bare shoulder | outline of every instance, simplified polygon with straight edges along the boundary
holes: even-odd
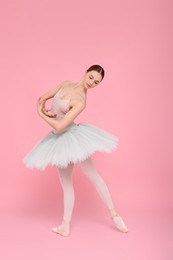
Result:
[[[65,80],[63,81],[58,85],[61,87],[69,86],[75,84],[71,81],[69,80]]]
[[[55,89],[56,89],[56,94],[60,89],[64,88],[63,89],[73,84],[70,80],[65,80],[61,82],[60,82]]]

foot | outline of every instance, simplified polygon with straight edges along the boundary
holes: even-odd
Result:
[[[64,219],[63,220],[61,225],[57,227],[53,227],[52,230],[54,232],[59,234],[63,236],[69,236],[70,235],[69,228],[69,221],[68,221]]]
[[[113,220],[116,226],[120,231],[125,233],[128,232],[128,229],[120,216],[114,209],[109,209],[111,216],[111,217]]]

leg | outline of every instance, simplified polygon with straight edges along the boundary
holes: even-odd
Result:
[[[56,228],[53,228],[53,231],[62,235],[67,236],[69,235],[69,223],[71,219],[72,214],[75,200],[74,190],[72,180],[72,176],[73,164],[69,164],[68,167],[64,168],[58,168],[59,177],[61,185],[63,190],[64,196],[64,212],[62,224]]]
[[[94,185],[97,191],[101,198],[105,203],[108,209],[112,209],[114,207],[112,199],[110,193],[106,184],[103,179],[99,174],[95,167],[91,158],[89,158],[84,161],[80,163],[81,169],[82,169],[84,173]]]
[[[80,163],[81,169],[82,169],[84,173],[94,185],[97,191],[101,198],[105,203],[107,207],[110,212],[111,216],[115,223],[117,227],[119,227],[120,230],[124,232],[127,232],[127,228],[123,222],[123,221],[117,212],[115,212],[113,202],[110,193],[106,184],[103,179],[99,174],[95,167],[91,158],[91,157]]]

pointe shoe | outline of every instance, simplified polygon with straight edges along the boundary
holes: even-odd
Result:
[[[116,225],[117,228],[122,232],[127,233],[128,231],[128,229],[120,216],[114,209],[109,209],[111,214],[111,217]]]
[[[67,221],[63,219],[62,224],[61,225],[57,227],[53,227],[52,230],[54,232],[61,235],[66,237],[70,235],[70,232],[64,231],[62,226],[65,225],[69,224],[69,221]]]

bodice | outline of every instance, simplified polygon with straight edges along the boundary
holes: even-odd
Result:
[[[70,109],[70,100],[68,99],[61,99],[59,96],[60,93],[62,89],[60,89],[54,96],[52,101],[51,112],[54,114],[56,114],[56,119],[58,120],[62,118]]]

